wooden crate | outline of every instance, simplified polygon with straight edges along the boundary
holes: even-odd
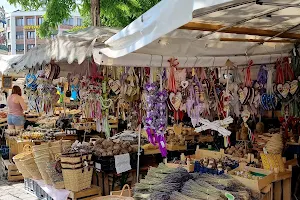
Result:
[[[246,167],[239,167],[229,172],[229,175],[233,177],[233,178],[241,183],[247,187],[257,192],[259,192],[264,188],[273,182],[275,179],[274,173],[271,171],[266,170],[257,168],[250,167],[244,166]],[[247,170],[251,172],[263,174],[266,176],[261,179],[257,180],[254,180],[238,176],[234,175],[235,170],[236,171],[240,171],[241,170]]]
[[[18,140],[17,137],[12,137],[8,136],[6,139],[6,142],[9,147],[10,151],[10,158],[14,157],[13,156],[23,152],[23,147],[27,144],[31,145],[32,147],[34,144],[34,143],[28,140]]]
[[[167,150],[170,151],[186,151],[187,149],[187,145],[181,146],[179,145],[167,144]]]
[[[194,167],[195,167],[194,163],[192,163],[188,162],[187,165],[184,165],[172,163],[168,163],[166,158],[165,160],[164,158],[164,162],[167,167],[172,168],[176,168],[181,167],[185,169],[189,172],[194,172]]]
[[[218,159],[222,158],[223,154],[221,152],[208,150],[203,149],[199,149],[198,145],[195,153],[195,159],[198,160],[205,158],[211,158]]]
[[[15,181],[23,181],[24,179],[22,175],[18,170],[15,164],[9,162],[11,161],[7,160],[3,160],[4,165],[8,172],[7,173],[7,177],[8,181],[14,182]]]
[[[77,192],[70,192],[70,193],[68,197],[69,200],[90,200],[97,197],[101,196],[101,188],[97,186],[93,185],[92,184],[91,188],[87,189]]]
[[[240,162],[244,162],[248,163],[251,162],[252,155],[254,156],[253,154],[249,154],[248,152],[247,157],[248,158],[245,158],[235,157],[229,154],[225,154],[225,150],[224,149],[220,149],[220,151],[222,155],[222,157],[228,157],[232,159],[233,160],[239,161]]]

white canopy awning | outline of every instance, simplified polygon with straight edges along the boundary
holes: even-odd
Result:
[[[86,57],[90,57],[92,55],[92,51],[94,47],[103,47],[105,41],[117,32],[117,30],[107,28],[99,27],[91,27],[77,32],[71,33],[66,33],[59,35],[53,40],[48,40],[45,44],[35,47],[25,54],[12,59],[7,62],[12,67],[14,71],[18,71],[38,65],[49,62],[52,60],[59,61],[63,60],[67,60],[68,63],[72,63],[76,60],[80,64],[84,61]]]
[[[152,60],[151,66],[157,65],[161,67],[161,61],[163,56],[163,66],[168,65],[165,61],[172,56],[177,57],[186,65],[190,62],[189,66],[194,65],[195,62],[202,66],[211,66],[213,59],[217,65],[228,59],[234,60],[239,64],[245,64],[250,58],[262,63],[269,62],[291,51],[296,41],[300,39],[300,18],[298,13],[300,13],[300,0],[288,0],[283,3],[279,0],[272,1],[273,5],[258,5],[255,0],[236,0],[232,1],[218,0],[212,1],[188,0],[184,1],[178,0],[162,0],[162,1],[104,43],[108,46],[94,50],[94,58],[101,64],[123,63],[125,66],[130,64],[136,66],[141,63],[142,58],[147,58],[142,66],[150,65],[150,60]]]

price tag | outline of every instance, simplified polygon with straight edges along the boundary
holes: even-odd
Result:
[[[101,171],[101,164],[99,163],[95,163],[95,167],[97,171]]]
[[[115,157],[115,164],[116,170],[118,174],[128,171],[132,169],[130,163],[130,156],[127,152],[127,154],[117,155],[113,156]]]

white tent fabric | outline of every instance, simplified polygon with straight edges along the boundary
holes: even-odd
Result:
[[[117,32],[117,30],[107,28],[97,27],[89,27],[87,29],[73,33],[67,33],[57,36],[54,40],[49,40],[44,44],[36,47],[32,49],[28,52],[22,56],[15,59],[9,60],[9,63],[14,70],[17,71],[23,70],[25,68],[31,68],[34,66],[39,65],[50,62],[51,60],[60,61],[66,59],[68,63],[73,63],[76,59],[80,65],[87,57],[92,56],[92,51],[94,47],[100,47],[104,45],[104,41],[106,40]]]
[[[231,42],[220,41],[220,38],[239,39],[255,39],[266,40],[270,37],[215,32],[203,38],[199,39],[196,37],[212,33],[209,31],[189,30],[183,29],[176,29],[190,22],[229,26],[261,29],[281,32],[300,23],[300,19],[296,13],[300,13],[300,8],[294,7],[285,7],[266,5],[258,5],[255,0],[213,1],[207,1],[189,0],[185,1],[177,0],[163,0],[121,31],[106,41],[107,47],[94,51],[94,56],[104,64],[106,59],[108,64],[113,62],[116,63],[124,61],[136,66],[139,61],[135,62],[129,60],[128,58],[140,60],[143,57],[158,57],[177,57],[192,60],[196,57],[201,57],[202,61],[201,66],[209,66],[213,57],[223,61],[230,57],[234,59],[239,63],[246,60],[245,57],[255,57],[262,62],[267,62],[271,60],[267,57],[272,57],[288,53],[293,47],[293,40],[289,43],[271,42],[267,42],[260,45],[254,42]],[[299,4],[300,0],[289,0],[284,3]],[[300,29],[296,27],[289,32],[300,33]],[[271,17],[262,14],[271,12]],[[273,3],[282,3],[282,1],[274,0]],[[114,60],[108,58],[119,58]],[[133,52],[135,55],[128,55]],[[103,53],[107,58],[99,53]],[[147,59],[148,64],[150,59]],[[276,37],[274,39],[280,39]]]
[[[22,55],[1,55],[0,53],[0,71],[3,72],[10,68],[11,64],[14,64],[12,63],[16,62],[21,59]]]
[[[112,37],[105,42],[110,48],[104,48],[100,51],[109,57],[114,58],[123,56],[133,52],[149,44],[160,37],[176,29],[192,20],[193,18],[192,14],[194,10],[209,6],[210,6],[229,1],[230,0],[164,0],[146,12],[122,30]]]
[[[225,64],[228,59],[233,62],[237,66],[243,66],[249,62],[249,60],[253,60],[256,65],[263,64],[275,63],[277,59],[283,56],[289,55],[285,53],[283,54],[262,55],[250,56],[223,56],[213,57],[209,56],[199,57],[176,57],[180,63],[178,67],[180,68],[182,67],[186,68],[191,67],[220,67],[225,66]],[[169,63],[168,60],[173,56],[166,56],[145,54],[133,53],[128,54],[128,55],[117,58],[110,58],[103,54],[99,54],[100,49],[94,49],[93,55],[95,62],[101,65],[116,66],[122,66],[145,67],[169,67]]]

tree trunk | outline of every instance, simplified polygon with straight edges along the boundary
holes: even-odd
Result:
[[[100,0],[91,0],[91,14],[92,26],[99,26],[101,25],[100,18]]]

